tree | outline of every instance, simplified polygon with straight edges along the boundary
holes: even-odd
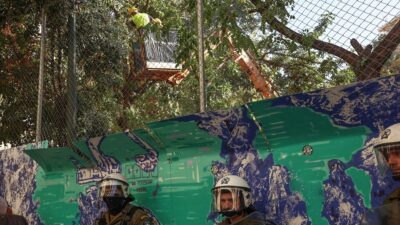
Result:
[[[198,95],[196,40],[194,0],[157,1],[139,0],[133,2],[126,0],[89,0],[77,7],[77,46],[78,106],[78,137],[90,137],[131,128],[145,127],[144,123],[197,112]],[[267,26],[265,15],[256,12],[264,9],[255,7],[252,2],[243,0],[210,0],[205,2],[204,11],[207,54],[206,67],[208,110],[214,110],[232,107],[263,98],[253,87],[247,76],[232,59],[231,48],[232,44],[238,52],[242,51],[250,52],[264,73],[266,80],[273,80],[276,90],[280,94],[289,94],[347,83],[353,80],[355,74],[343,66],[343,61],[321,51],[313,50],[309,45],[301,45]],[[1,76],[0,91],[1,141],[15,145],[33,141],[36,107],[38,64],[38,54],[40,31],[40,8],[46,7],[48,14],[48,25],[47,56],[45,72],[44,139],[52,140],[58,145],[65,145],[65,134],[67,43],[67,19],[72,9],[72,2],[59,0],[47,1],[20,1],[4,0],[0,4],[0,38]],[[142,11],[159,18],[163,21],[163,29],[152,29],[159,36],[168,35],[170,30],[177,31],[179,44],[176,54],[177,61],[191,73],[179,86],[172,86],[164,82],[156,82],[141,75],[135,71],[132,45],[137,38],[137,33],[126,26],[126,9],[132,3]],[[284,7],[294,2],[273,1],[269,13],[282,21],[286,21],[289,16]],[[307,33],[313,37],[307,39],[309,44],[323,33],[331,18],[326,14],[315,29]]]
[[[0,115],[1,123],[0,136],[5,143],[16,144],[31,141],[34,136],[35,124],[35,102],[29,99],[36,97],[37,77],[34,71],[38,71],[38,58],[35,56],[39,48],[37,35],[38,31],[38,26],[34,26],[39,22],[39,17],[34,14],[30,14],[32,7],[27,7],[28,1],[2,1],[0,4],[0,83]]]
[[[397,46],[388,60],[387,60],[382,69],[382,75],[399,74],[400,72],[400,50],[399,46]],[[397,16],[382,27],[381,27],[380,31],[382,36],[378,39],[379,41],[385,37],[394,27],[400,21],[400,17],[398,16]]]
[[[371,45],[364,47],[355,39],[350,40],[351,44],[356,52],[356,54],[339,46],[326,42],[320,40],[313,36],[301,34],[291,29],[285,25],[285,20],[279,19],[273,14],[275,7],[280,8],[280,12],[284,12],[286,7],[293,3],[292,1],[279,0],[272,4],[268,1],[252,0],[251,1],[255,8],[251,12],[258,13],[262,18],[272,29],[277,31],[292,40],[304,46],[309,46],[314,49],[334,55],[342,59],[351,66],[358,80],[363,80],[380,76],[380,72],[384,64],[400,42],[400,22],[397,22],[384,38],[373,49]]]
[[[239,52],[243,50],[252,52],[258,64],[263,68],[266,80],[272,80],[275,91],[279,94],[290,94],[348,83],[354,80],[354,73],[345,68],[344,61],[321,51],[313,50],[310,46],[312,39],[321,36],[334,17],[330,14],[324,15],[313,30],[304,32],[308,34],[304,39],[302,45],[286,37],[275,30],[265,22],[265,18],[255,11],[256,7],[251,1],[243,0],[214,1],[205,2],[205,9],[206,45],[210,57],[214,57],[214,52],[220,49],[226,50],[230,43],[230,38]],[[195,63],[186,59],[192,59],[191,54],[196,49],[193,35],[195,31],[191,24],[195,23],[195,13],[187,13],[179,30],[181,46],[177,57],[189,67]],[[267,17],[276,17],[283,21],[287,21],[290,17],[284,6],[290,6],[294,1],[269,1],[270,6]],[[193,1],[187,0],[182,2],[179,8],[186,12],[195,6]],[[222,65],[230,57],[226,54],[219,59]]]
[[[48,23],[47,58],[45,68],[45,83],[43,133],[43,139],[53,140],[56,145],[65,145],[66,122],[65,118],[66,106],[66,88],[67,44],[68,40],[67,19],[72,9],[73,1],[6,1],[0,2],[1,32],[0,36],[1,52],[1,88],[0,97],[1,141],[15,145],[32,142],[34,138],[36,104],[38,65],[38,52],[40,32],[39,11],[44,6],[48,14]],[[136,34],[127,29],[125,13],[130,1],[94,1],[87,1],[77,9],[77,35],[78,51],[77,55],[78,97],[78,137],[85,137],[104,134],[108,132],[127,128],[129,121],[121,123],[121,118],[125,120],[131,118],[140,117],[132,114],[132,107],[135,99],[141,96],[154,82],[146,79],[138,79],[132,67],[132,45]],[[154,8],[149,6],[144,2],[137,2],[142,10],[147,11],[153,15],[157,14]]]

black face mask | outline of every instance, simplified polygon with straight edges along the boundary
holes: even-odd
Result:
[[[237,212],[239,211],[227,211],[225,212],[221,212],[222,215],[229,218],[230,217],[237,216],[235,215],[240,215],[241,213],[241,211]]]
[[[109,213],[113,215],[115,215],[122,211],[123,209],[129,201],[127,198],[123,197],[103,197],[103,200],[106,204],[108,208]]]

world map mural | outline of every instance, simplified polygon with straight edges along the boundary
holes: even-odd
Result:
[[[240,176],[247,180],[251,188],[255,207],[277,224],[292,225],[357,225],[366,210],[381,205],[386,196],[400,186],[400,182],[393,180],[389,174],[384,175],[378,172],[375,155],[372,148],[380,131],[393,124],[400,123],[400,76],[396,75],[358,83],[347,86],[281,97],[269,100],[249,103],[238,108],[195,114],[146,124],[145,129],[132,129],[128,132],[81,140],[75,143],[74,148],[50,148],[26,150],[22,147],[0,151],[0,196],[5,197],[16,213],[25,216],[30,224],[74,224],[91,225],[105,208],[105,204],[97,196],[97,182],[108,173],[123,173],[130,185],[129,191],[135,198],[134,204],[146,207],[163,225],[200,224],[214,224],[222,218],[211,212],[211,188],[223,176],[231,174]]]

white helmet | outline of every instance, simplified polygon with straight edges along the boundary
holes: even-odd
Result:
[[[220,179],[212,190],[213,198],[213,212],[222,213],[223,215],[230,216],[244,209],[249,207],[252,203],[251,191],[249,186],[247,182],[242,178],[238,176],[233,175],[229,175]]]
[[[400,153],[400,123],[399,123],[392,125],[387,128],[381,132],[376,143],[375,142],[374,148],[376,156],[377,156],[378,166],[381,172],[386,173],[390,166],[388,163],[388,159],[389,155],[395,152],[396,152]],[[400,177],[400,171],[392,171],[392,174],[394,178]]]
[[[113,173],[106,175],[99,183],[98,187],[98,191],[99,197],[103,198],[104,197],[123,197],[127,198],[129,194],[128,191],[128,183],[125,177],[119,173]]]

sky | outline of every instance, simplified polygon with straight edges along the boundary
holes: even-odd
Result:
[[[330,12],[335,15],[333,22],[324,34],[321,39],[343,47],[347,49],[352,48],[350,44],[350,39],[355,38],[364,46],[371,43],[379,35],[379,29],[398,15],[400,15],[400,0],[314,0],[295,0],[294,10],[289,12],[296,17],[291,21],[288,26],[298,32],[304,29],[311,29],[316,26],[321,15]]]

